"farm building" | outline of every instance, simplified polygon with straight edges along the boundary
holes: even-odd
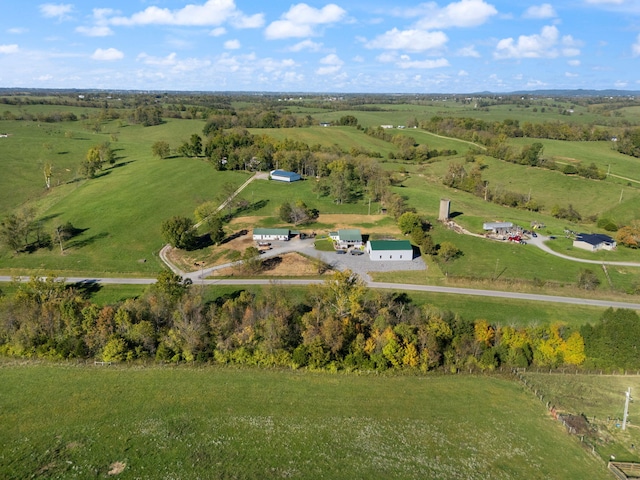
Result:
[[[511,233],[514,231],[514,224],[510,222],[488,222],[483,224],[483,230],[490,232],[497,235],[503,235]]]
[[[271,180],[274,180],[286,182],[292,182],[296,181],[301,180],[301,175],[297,173],[281,170],[274,170],[270,172],[270,176]]]
[[[290,229],[270,228],[255,228],[253,231],[253,240],[257,241],[272,240],[289,240],[290,236]]]
[[[573,247],[584,249],[589,251],[608,250],[612,250],[616,248],[616,242],[609,236],[602,234],[591,234],[579,233],[573,242]]]
[[[350,246],[360,246],[363,244],[362,237],[361,233],[359,229],[342,229],[335,232],[330,232],[329,237],[335,242],[339,248],[346,248]]]
[[[413,258],[413,249],[411,243],[407,240],[369,240],[366,245],[366,251],[369,255],[370,260],[375,261],[411,261]]]

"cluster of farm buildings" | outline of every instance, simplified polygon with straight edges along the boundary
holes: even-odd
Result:
[[[414,257],[413,247],[408,240],[364,240],[362,235],[359,229],[341,229],[334,232],[330,232],[328,236],[332,239],[335,248],[337,252],[359,254],[363,252],[368,254],[370,260],[375,261],[411,261]],[[253,231],[253,240],[259,243],[267,241],[288,241],[300,232],[284,228],[255,228]]]

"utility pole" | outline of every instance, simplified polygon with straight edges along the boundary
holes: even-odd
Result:
[[[631,398],[631,389],[630,386],[626,392],[625,404],[622,427],[622,430],[625,430],[626,428],[628,413],[628,409]]]

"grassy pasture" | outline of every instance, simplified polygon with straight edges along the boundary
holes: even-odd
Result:
[[[272,129],[248,129],[252,134],[257,135],[263,134],[281,141],[287,138],[292,139],[306,143],[311,146],[316,145],[321,145],[325,147],[330,147],[337,145],[340,149],[348,151],[352,148],[365,148],[372,151],[379,152],[386,158],[389,152],[396,152],[397,148],[392,144],[376,138],[371,137],[358,130],[354,127],[338,126],[332,127],[318,127],[283,129],[274,128]]]
[[[421,377],[360,376],[215,368],[127,368],[5,363],[0,369],[3,388],[0,394],[0,420],[4,430],[0,440],[0,474],[5,478],[49,477],[54,478],[104,477],[119,466],[119,478],[357,478],[561,479],[609,479],[603,463],[599,463],[545,413],[543,406],[515,382],[498,378],[465,376]]]
[[[203,121],[171,121],[158,127],[120,126],[113,122],[104,126],[104,131],[118,134],[118,141],[111,143],[118,156],[118,164],[98,174],[98,178],[68,182],[55,187],[36,201],[40,217],[45,219],[45,230],[52,229],[53,225],[69,221],[83,232],[68,243],[69,248],[64,256],[55,251],[40,251],[27,255],[14,255],[5,249],[0,249],[1,267],[7,270],[25,268],[40,271],[82,271],[129,274],[138,273],[156,273],[162,266],[155,254],[163,244],[160,232],[161,222],[173,215],[192,216],[195,207],[203,201],[214,199],[225,182],[239,186],[248,176],[241,172],[217,172],[206,160],[173,158],[161,160],[151,156],[151,143],[163,138],[174,144],[201,130]],[[68,156],[70,168],[78,165],[90,146],[110,139],[108,134],[83,134],[83,144]],[[26,170],[23,183],[43,185],[39,167]],[[3,176],[5,189],[0,190],[14,192],[14,187],[10,180]],[[61,143],[75,145],[76,139],[63,139]],[[11,211],[8,199],[4,201],[3,210]],[[14,153],[16,169],[20,169],[17,159],[22,156]],[[55,135],[64,136],[61,127]],[[26,138],[20,142],[24,146],[29,143]]]
[[[640,453],[638,449],[640,442],[640,428],[638,424],[638,408],[635,403],[630,403],[628,428],[624,431],[619,427],[624,413],[625,392],[629,387],[634,398],[640,390],[640,377],[633,372],[629,375],[546,374],[529,372],[524,375],[547,399],[561,411],[576,414],[584,414],[591,423],[597,426],[603,442],[596,446],[596,451],[607,462],[612,454],[619,461],[627,461],[640,462]]]

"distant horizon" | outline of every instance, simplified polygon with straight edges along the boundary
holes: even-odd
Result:
[[[486,91],[482,92],[355,92],[324,92],[302,91],[273,91],[265,90],[261,91],[208,90],[177,90],[161,89],[153,90],[149,89],[101,88],[68,87],[62,88],[30,87],[0,87],[0,95],[4,92],[49,92],[72,93],[92,92],[107,93],[113,92],[139,94],[188,94],[253,95],[291,95],[314,96],[354,96],[358,95],[381,96],[471,96],[489,96],[504,95],[508,96],[519,95],[541,96],[554,95],[574,97],[585,96],[640,96],[640,89],[636,90],[605,89],[601,90],[581,88],[571,89],[549,89],[495,92]]]
[[[382,0],[316,1],[295,3],[283,0],[257,3],[246,0],[111,0],[105,3],[94,0],[73,3],[26,0],[4,6],[0,24],[0,87],[13,88],[160,91],[365,93],[369,94],[452,94],[456,92],[513,92],[547,90],[640,90],[640,0],[578,0],[567,2],[487,0],[387,1]]]

